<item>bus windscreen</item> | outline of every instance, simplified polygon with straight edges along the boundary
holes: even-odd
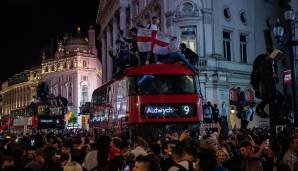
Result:
[[[160,94],[158,95],[165,94],[195,94],[196,92],[196,87],[193,75],[152,75],[148,74],[146,75],[130,76],[128,77],[129,91],[129,95],[155,95]]]

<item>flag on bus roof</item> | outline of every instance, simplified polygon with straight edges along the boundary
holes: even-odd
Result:
[[[168,52],[168,46],[171,40],[171,36],[167,34],[163,33],[159,31],[152,30],[140,28],[138,30],[137,36],[137,40],[138,48],[140,52],[152,52],[156,54],[167,54]]]

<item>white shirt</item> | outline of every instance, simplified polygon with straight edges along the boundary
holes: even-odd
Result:
[[[159,31],[159,26],[156,24],[149,24],[145,27],[148,29],[152,30]]]
[[[187,161],[182,161],[178,163],[180,165],[186,169],[187,170],[189,170],[189,162]],[[167,170],[169,171],[177,171],[180,169],[176,166],[172,166],[172,167]],[[193,167],[195,170],[195,166],[193,162]]]
[[[87,169],[88,170],[90,170],[94,168],[98,165],[97,158],[97,152],[98,152],[97,150],[93,150],[93,151],[87,153],[87,155],[86,155],[83,163],[83,167]]]
[[[141,155],[145,156],[146,154],[147,156],[147,153],[142,147],[138,146],[130,152],[135,155],[133,156],[136,158]]]

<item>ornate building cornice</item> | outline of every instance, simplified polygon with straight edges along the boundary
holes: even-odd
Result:
[[[110,0],[107,2],[103,0],[101,1],[100,1],[98,13],[96,21],[101,27],[101,31],[99,32],[102,32],[108,24],[109,22],[112,18],[114,14],[117,10],[119,8],[120,4],[119,0]]]

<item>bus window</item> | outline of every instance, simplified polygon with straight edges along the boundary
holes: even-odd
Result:
[[[164,94],[195,94],[196,92],[196,85],[194,80],[194,76],[190,75],[140,75],[138,76],[133,76],[128,78],[129,80],[129,95],[145,95]]]

